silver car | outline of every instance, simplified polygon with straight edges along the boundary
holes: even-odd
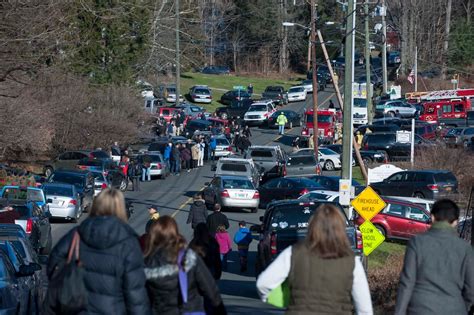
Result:
[[[399,100],[390,100],[392,101],[387,101],[383,103],[377,104],[375,107],[375,114],[378,116],[382,116],[397,117],[395,116],[411,118],[416,116],[417,110],[415,106],[404,102]]]
[[[82,208],[80,196],[76,190],[75,186],[70,184],[52,183],[48,183],[43,185],[42,189],[44,190],[49,206],[49,210],[52,216],[56,218],[61,218],[74,221],[79,219],[82,214]]]
[[[217,143],[215,152],[215,156],[218,157],[225,157],[230,155],[233,153],[232,148],[232,146],[230,142],[226,137],[222,136],[217,136],[216,139],[216,143]]]
[[[205,201],[208,206],[218,203],[222,205],[222,207],[251,209],[253,213],[257,212],[260,199],[259,193],[249,178],[242,176],[216,176],[207,186],[204,190],[204,197]]]

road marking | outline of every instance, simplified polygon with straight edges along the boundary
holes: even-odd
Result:
[[[331,98],[335,95],[335,92],[332,93],[322,102],[318,105],[318,107],[326,103]]]
[[[173,218],[187,205],[193,200],[193,197],[189,197],[186,201],[179,206],[178,209],[173,212],[171,216]],[[204,187],[203,187],[198,191],[200,192],[204,190]]]

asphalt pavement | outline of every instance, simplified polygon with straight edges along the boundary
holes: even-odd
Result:
[[[144,233],[145,225],[149,218],[147,210],[148,206],[152,205],[156,206],[160,214],[173,216],[178,223],[181,234],[189,241],[193,238],[191,226],[186,224],[188,214],[193,195],[204,188],[206,182],[210,181],[213,176],[209,162],[202,167],[188,172],[182,172],[180,176],[171,176],[163,180],[155,179],[150,182],[141,183],[141,192],[135,192],[129,191],[125,193],[126,198],[133,202],[135,211],[128,222],[138,234]],[[249,252],[249,269],[244,274],[240,273],[237,251],[235,245],[229,256],[229,266],[228,271],[224,272],[219,284],[222,295],[229,314],[241,314],[245,313],[254,314],[282,314],[283,312],[261,302],[258,297],[255,286],[255,277],[254,268],[257,245],[253,240]],[[264,129],[253,127],[251,141],[254,145],[281,145],[288,153],[292,149],[291,144],[294,137],[300,134],[301,128],[297,127],[286,131],[285,136],[279,136],[276,129]],[[238,222],[242,220],[246,221],[249,227],[254,224],[259,224],[259,218],[265,212],[260,208],[257,213],[253,213],[241,211],[224,212],[228,217],[230,224],[229,233],[232,239],[238,228]],[[70,223],[53,223],[53,240],[54,244],[76,224]],[[331,98],[335,103],[334,89],[329,85],[326,90],[318,93],[318,100],[321,108],[326,108]],[[285,109],[290,109],[302,114],[304,109],[312,107],[312,96],[308,95],[306,102],[297,102],[284,106]],[[79,223],[87,217],[86,213],[80,218]]]

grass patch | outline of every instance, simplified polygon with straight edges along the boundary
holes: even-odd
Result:
[[[213,101],[209,104],[199,104],[199,106],[203,106],[207,111],[212,112],[218,107],[223,106],[218,101],[225,92],[233,89],[233,86],[242,86],[247,87],[251,82],[254,88],[254,94],[257,94],[257,98],[262,93],[267,86],[272,85],[279,85],[283,86],[287,89],[292,86],[297,84],[303,80],[303,76],[292,79],[276,78],[263,77],[243,76],[231,75],[227,76],[188,72],[181,75],[181,94],[186,95],[191,87],[195,85],[208,85],[212,90]]]
[[[368,271],[380,268],[386,265],[386,264],[390,264],[391,257],[398,256],[403,256],[405,252],[406,245],[401,243],[391,242],[385,241],[371,253],[368,257]]]
[[[361,185],[365,185],[365,180],[362,174],[362,172],[359,166],[354,166],[352,169],[352,174],[353,180],[355,180],[361,184]]]

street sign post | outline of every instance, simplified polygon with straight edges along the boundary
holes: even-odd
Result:
[[[378,246],[384,242],[385,238],[382,233],[380,233],[376,227],[369,221],[365,221],[359,228],[362,234],[363,244],[363,251],[365,256],[370,255]]]
[[[376,214],[386,207],[386,204],[370,186],[369,186],[363,190],[351,203],[353,207],[366,221],[370,221]]]

